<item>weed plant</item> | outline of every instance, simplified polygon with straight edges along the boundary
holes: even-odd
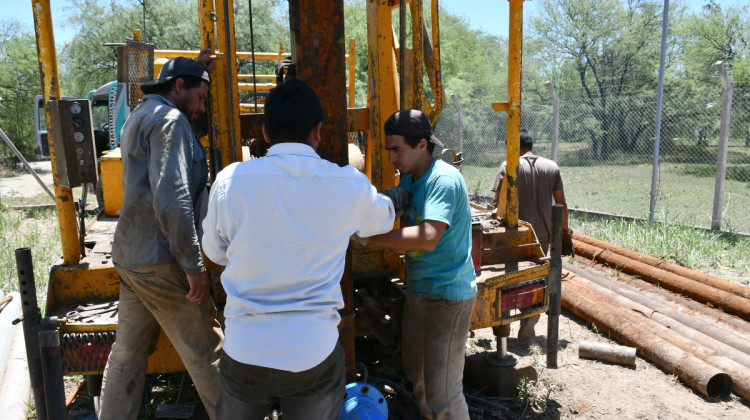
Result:
[[[750,273],[750,238],[745,236],[694,228],[673,223],[668,221],[655,222],[650,230],[647,222],[618,219],[578,218],[571,217],[569,221],[571,228],[583,234],[624,247],[638,252],[674,262],[686,267],[732,281],[747,284]]]
[[[36,210],[26,211],[12,210],[0,204],[0,289],[6,293],[13,291],[18,291],[18,276],[15,255],[15,249],[27,247],[31,248],[38,301],[41,307],[46,299],[46,291],[50,267],[58,260],[61,253],[60,237],[55,210]]]

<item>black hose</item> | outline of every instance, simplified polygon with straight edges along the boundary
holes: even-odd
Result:
[[[416,407],[418,406],[411,391],[407,391],[404,387],[393,381],[389,379],[385,378],[379,378],[372,384],[377,387],[380,385],[385,385],[393,389],[399,395],[405,398],[412,404]],[[382,392],[382,388],[378,390]]]

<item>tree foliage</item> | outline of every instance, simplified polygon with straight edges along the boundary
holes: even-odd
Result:
[[[658,73],[662,0],[539,0],[538,15],[526,17],[524,33],[523,93],[525,103],[549,101],[549,95],[544,86],[546,79],[553,82],[562,100],[580,101],[575,118],[563,120],[562,141],[588,141],[595,156],[606,157],[614,153],[632,153],[650,142],[653,115],[628,115],[622,105],[624,98],[655,93]],[[70,0],[67,4],[68,19],[63,23],[75,28],[76,35],[58,54],[63,94],[80,97],[116,77],[117,49],[105,43],[120,43],[133,36],[133,29],[141,30],[141,39],[154,43],[157,49],[198,49],[200,45],[198,22],[198,0]],[[723,59],[728,65],[736,87],[750,85],[750,6],[728,6],[715,0],[709,0],[700,12],[689,12],[678,0],[671,4],[668,67],[665,93],[697,103],[690,118],[707,120],[703,96],[689,93],[701,89],[719,89],[714,63]],[[503,140],[487,134],[483,127],[503,121],[505,116],[489,111],[489,104],[507,98],[507,39],[472,29],[464,17],[440,10],[441,71],[449,110],[453,105],[449,95],[454,92],[464,107],[465,137],[497,142]],[[11,22],[2,36],[2,64],[6,70],[0,76],[4,130],[11,131],[10,122],[19,124],[14,135],[30,137],[32,123],[21,124],[22,118],[31,118],[31,98],[40,92],[33,35]],[[291,50],[287,0],[255,0],[234,3],[236,46],[239,51],[287,52]],[[356,40],[356,106],[365,106],[368,71],[366,0],[345,0],[345,36]],[[256,62],[256,74],[273,74],[275,63]],[[544,104],[532,109],[527,117],[542,118],[550,109]],[[249,74],[254,70],[250,60],[239,60],[239,73]],[[667,123],[686,118],[674,110],[664,110]],[[712,134],[716,124],[712,118],[702,130]],[[10,103],[27,104],[27,110],[12,108]],[[253,17],[253,37],[250,33],[250,3]],[[456,119],[455,113],[443,113],[445,119]],[[651,106],[647,99],[638,99],[645,106]],[[395,7],[394,22],[399,21]]]
[[[146,2],[144,31],[144,8],[141,3],[111,0],[106,3],[95,0],[73,0],[68,5],[69,17],[66,24],[79,28],[76,36],[63,50],[61,62],[63,67],[61,80],[65,91],[80,96],[116,78],[117,60],[117,48],[104,44],[121,43],[133,36],[133,30],[141,30],[141,40],[154,44],[155,49],[184,50],[197,51],[201,46],[198,16],[198,0],[150,0]],[[277,13],[281,0],[254,0],[253,5],[255,51],[278,52],[282,43],[285,50],[290,50],[288,30],[281,20],[284,16]],[[238,51],[251,51],[248,2],[236,2],[234,6],[236,47]],[[275,70],[275,63],[263,63],[255,70],[259,74]],[[251,72],[250,60],[240,60],[240,72]],[[224,45],[217,41],[217,50],[224,51]]]
[[[562,58],[561,67],[552,70],[551,78],[562,90],[560,97],[581,97],[592,114],[599,122],[599,127],[580,125],[566,128],[565,133],[588,137],[592,145],[592,153],[604,159],[616,151],[634,153],[638,140],[652,122],[646,119],[630,121],[616,97],[654,89],[656,80],[654,69],[658,67],[661,20],[659,3],[651,0],[631,0],[624,2],[613,0],[542,0],[540,15],[532,19],[531,24],[542,48],[548,50],[547,54]]]
[[[0,35],[0,99],[0,127],[23,155],[30,159],[34,156],[35,134],[34,126],[33,105],[35,95],[41,93],[41,86],[34,34],[15,20],[7,20],[0,23],[4,29]],[[4,142],[0,142],[0,157],[13,156],[12,151],[6,146]]]
[[[675,25],[675,31],[679,39],[680,50],[678,73],[681,78],[695,85],[715,86],[717,78],[716,61],[724,61],[732,73],[738,87],[750,87],[750,8],[746,5],[740,7],[724,6],[713,0],[709,0],[699,13],[687,15]]]

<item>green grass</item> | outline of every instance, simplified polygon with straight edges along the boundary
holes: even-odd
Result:
[[[11,291],[18,291],[18,277],[15,256],[15,250],[19,248],[30,247],[32,252],[32,258],[37,295],[41,307],[45,299],[50,267],[60,258],[61,250],[59,230],[55,210],[37,210],[25,211],[11,210],[4,205],[0,205],[0,259],[0,288],[7,293]]]
[[[605,165],[581,167],[563,166],[561,170],[565,186],[566,199],[570,208],[648,219],[649,213],[652,170],[651,165],[612,166]],[[707,227],[711,225],[715,181],[713,176],[702,176],[686,173],[682,164],[662,163],[660,168],[655,213],[671,223]],[[727,179],[725,186],[725,192],[722,209],[722,230],[734,232],[750,232],[750,182]],[[490,190],[498,169],[466,165],[462,169],[470,195],[491,196]]]
[[[2,204],[11,207],[34,206],[51,205],[55,204],[51,197],[39,186],[35,185],[38,188],[40,192],[32,196],[25,197],[10,193],[3,193]],[[81,195],[82,186],[73,188],[73,199],[77,202]],[[88,191],[87,194],[87,203],[96,203],[96,193]],[[53,185],[51,184],[47,186],[54,193]]]
[[[656,221],[650,230],[646,222],[610,218],[606,219],[581,218],[571,217],[569,223],[571,228],[583,234],[645,254],[675,262],[683,266],[721,278],[747,285],[750,278],[750,238],[745,236],[714,232],[661,221]]]

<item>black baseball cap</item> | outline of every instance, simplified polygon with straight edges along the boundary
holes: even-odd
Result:
[[[152,92],[153,88],[161,85],[181,76],[193,76],[202,79],[210,85],[210,78],[207,70],[196,60],[183,57],[177,57],[166,62],[162,68],[157,79],[141,84],[140,89],[146,94]]]
[[[444,148],[443,143],[433,134],[431,125],[429,119],[426,114],[421,111],[413,109],[407,109],[398,111],[391,115],[385,123],[384,127],[385,135],[399,135],[424,138],[428,139],[439,148]]]

